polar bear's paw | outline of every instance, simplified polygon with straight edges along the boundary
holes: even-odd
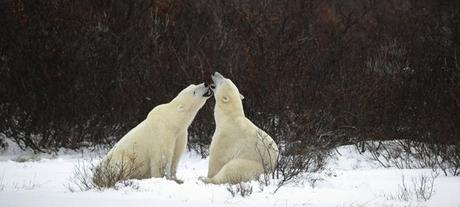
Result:
[[[183,184],[184,182],[184,181],[175,177],[172,177],[167,179],[170,180],[174,181],[178,184]]]
[[[200,176],[199,178],[198,176],[198,180],[199,180],[206,184],[210,183],[210,179],[208,177],[204,176]]]
[[[185,182],[183,180],[179,179],[175,178],[177,179],[172,179],[178,184],[182,184]]]

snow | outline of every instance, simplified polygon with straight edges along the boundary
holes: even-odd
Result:
[[[13,148],[0,154],[0,206],[125,206],[261,206],[265,207],[270,206],[431,206],[460,207],[460,177],[445,176],[441,174],[435,180],[433,196],[427,201],[417,201],[415,197],[405,200],[396,199],[401,185],[403,176],[410,189],[413,185],[411,181],[418,178],[422,175],[429,176],[433,174],[432,169],[407,169],[383,168],[357,152],[353,146],[343,146],[336,150],[333,157],[329,160],[326,169],[319,174],[308,175],[317,179],[315,183],[308,179],[298,183],[292,183],[282,187],[275,193],[275,184],[260,187],[259,183],[255,181],[250,183],[253,187],[253,193],[246,197],[237,196],[232,197],[225,185],[202,184],[197,178],[207,174],[207,160],[192,152],[185,153],[180,163],[178,177],[184,180],[184,184],[179,185],[174,182],[159,178],[140,180],[133,180],[133,185],[116,189],[71,192],[68,187],[75,167],[78,163],[94,161],[94,157],[103,154],[105,150],[92,151],[86,150],[78,152],[62,150],[55,155],[43,154],[36,155]]]

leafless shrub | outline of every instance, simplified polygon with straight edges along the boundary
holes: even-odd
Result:
[[[434,150],[439,152],[439,155],[440,159],[438,159],[437,166],[445,175],[460,176],[460,144],[455,144],[457,145],[449,145],[437,146],[441,148],[440,150]]]
[[[279,155],[279,151],[277,147],[275,147],[275,143],[270,140],[269,139],[268,135],[263,132],[259,130],[259,131],[256,132],[257,140],[256,145],[255,147],[258,154],[262,163],[263,169],[263,173],[260,177],[259,175],[258,181],[262,184],[266,186],[270,184],[270,180],[275,177],[274,176],[274,171],[276,168],[278,160]]]
[[[196,152],[204,159],[209,156],[209,145],[204,144],[200,142],[197,142],[193,143],[188,143],[187,145],[188,149]]]
[[[405,181],[405,177],[406,176],[402,175],[402,179],[401,184],[398,185],[398,192],[397,196],[398,200],[408,201],[410,200],[412,196],[412,192],[409,187],[408,185]]]
[[[70,183],[66,187],[72,192],[78,190],[73,187],[75,186],[81,191],[85,191],[90,190],[96,188],[96,186],[92,181],[92,173],[91,169],[95,167],[97,167],[93,164],[88,164],[84,162],[86,161],[78,161],[74,168],[73,174],[71,178],[69,178]]]
[[[238,195],[239,195],[242,197],[246,197],[252,194],[253,192],[253,188],[251,184],[250,183],[240,182],[241,183],[233,184],[227,184],[226,190],[234,197]]]
[[[100,163],[97,167],[93,168],[93,172],[92,181],[94,184],[100,188],[109,188],[114,186],[120,181],[124,181],[134,177],[136,174],[140,166],[136,161],[136,157],[132,156],[124,156],[119,162],[115,164],[111,163],[110,158]]]
[[[423,143],[406,140],[393,140],[395,141],[375,142],[368,142],[364,143],[364,147],[369,153],[369,157],[373,160],[377,161],[384,167],[396,167],[400,169],[409,168],[432,168],[435,166],[437,157],[432,155],[428,153],[427,145]]]
[[[119,163],[115,164],[110,163],[110,158],[105,160],[98,164],[91,162],[79,161],[74,167],[74,171],[72,176],[69,180],[68,189],[73,192],[77,190],[86,191],[94,189],[101,190],[107,188],[113,188],[117,189],[121,186],[131,186],[134,188],[136,188],[133,182],[129,180],[137,171],[139,167],[135,162],[135,158],[131,158],[126,159],[122,159]]]
[[[458,144],[454,145],[430,143],[421,142],[409,140],[393,140],[395,141],[363,142],[362,148],[368,152],[369,158],[378,162],[384,167],[396,167],[400,169],[411,168],[431,168],[435,170],[439,169],[446,175],[460,176],[460,148]]]
[[[407,59],[405,58],[408,53],[404,46],[393,39],[386,42],[382,42],[380,47],[377,51],[374,57],[370,57],[365,63],[366,68],[376,74],[381,75],[387,75],[389,76],[397,74],[404,70],[408,70],[409,68],[407,64]]]
[[[278,161],[274,174],[278,180],[276,192],[279,188],[288,183],[295,182],[300,178],[306,173],[316,173],[320,171],[324,168],[327,155],[324,151],[311,148],[304,148],[302,153],[294,154],[286,154],[280,153]]]
[[[401,184],[398,185],[398,192],[395,194],[387,194],[386,196],[388,199],[395,200],[407,201],[416,200],[417,202],[428,201],[432,196],[435,193],[434,186],[435,181],[439,173],[433,172],[430,174],[422,174],[411,179],[411,183],[408,183],[404,175],[401,176]]]
[[[7,144],[5,136],[1,133],[0,134],[0,153],[4,151],[8,148],[8,142]]]
[[[261,188],[270,184],[275,179],[277,187],[274,192],[275,194],[279,188],[289,183],[296,182],[302,179],[308,179],[308,173],[316,173],[322,170],[328,155],[327,150],[322,150],[312,147],[302,146],[297,143],[292,143],[288,145],[280,145],[279,148],[274,150],[278,153],[276,159],[269,151],[274,149],[271,143],[267,141],[266,136],[262,133],[257,133],[257,135],[261,145],[256,147],[263,163],[264,172],[258,179]],[[276,163],[274,167],[272,163]]]
[[[434,190],[434,186],[435,180],[438,176],[437,172],[433,172],[429,175],[424,174],[417,177],[416,177],[412,179],[413,187],[417,200],[418,201],[428,201],[432,196],[435,191]]]
[[[202,108],[197,115],[189,128],[191,133],[189,137],[189,141],[187,142],[187,146],[189,150],[195,151],[200,154],[203,159],[209,156],[209,146],[211,142],[212,133],[211,126],[214,126],[214,119],[212,115],[213,106],[209,104],[205,104]],[[207,101],[210,102],[210,100]]]

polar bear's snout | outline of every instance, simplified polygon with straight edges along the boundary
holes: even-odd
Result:
[[[193,93],[196,95],[198,95],[204,97],[208,97],[212,96],[213,93],[209,86],[205,83],[200,83],[202,84],[199,84],[196,88]]]
[[[221,73],[215,72],[211,77],[214,83],[215,84],[211,84],[211,88],[214,89],[222,83],[222,81],[226,78],[220,74]]]

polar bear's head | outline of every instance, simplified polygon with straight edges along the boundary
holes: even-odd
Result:
[[[176,108],[176,111],[180,113],[189,113],[196,114],[200,108],[204,105],[207,99],[212,95],[212,91],[209,86],[208,86],[204,83],[202,83],[198,85],[191,84],[180,92],[173,100],[172,102]]]
[[[214,93],[215,101],[216,101],[215,112],[217,116],[244,116],[244,112],[242,102],[243,97],[236,86],[231,80],[226,78],[216,71],[212,76],[212,79],[214,83],[215,88],[213,89]]]

